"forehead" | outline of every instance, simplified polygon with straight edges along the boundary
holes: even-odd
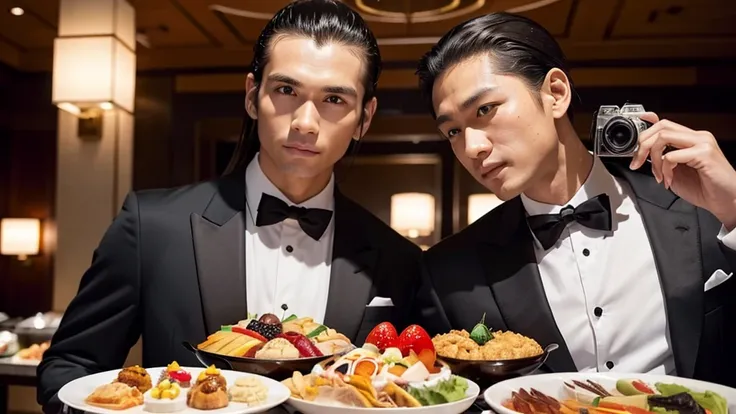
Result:
[[[312,86],[319,87],[326,85],[335,85],[350,86],[359,91],[363,91],[361,79],[364,73],[364,64],[356,48],[333,42],[318,45],[313,39],[297,36],[286,35],[275,38],[270,47],[268,63],[264,69],[265,78],[270,73],[278,73],[294,78],[308,87]]]
[[[504,77],[495,73],[491,57],[485,53],[467,58],[449,67],[437,77],[433,85],[432,96],[433,106],[437,112],[453,109],[480,89],[488,87],[498,87]]]

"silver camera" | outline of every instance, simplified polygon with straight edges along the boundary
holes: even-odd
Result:
[[[646,112],[642,104],[626,104],[621,107],[614,105],[602,105],[594,115],[594,123],[590,134],[593,139],[595,155],[610,157],[631,157],[638,149],[639,134],[651,126],[652,124],[639,118],[642,113]]]

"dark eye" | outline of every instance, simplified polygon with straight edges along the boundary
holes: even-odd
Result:
[[[336,104],[343,104],[345,101],[339,97],[337,96],[329,96],[325,101],[329,103]]]
[[[450,129],[447,133],[447,138],[450,139],[457,135],[460,131],[459,129]]]
[[[494,105],[488,104],[486,105],[484,105],[478,108],[477,112],[477,116],[480,117],[481,117],[488,114],[494,107]]]
[[[288,95],[293,95],[294,93],[294,91],[292,87],[290,86],[282,86],[278,88],[277,87],[276,91],[283,94]]]

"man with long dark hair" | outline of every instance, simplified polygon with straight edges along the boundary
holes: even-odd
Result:
[[[366,133],[376,109],[375,91],[381,65],[376,39],[358,14],[336,0],[302,0],[291,3],[277,13],[260,34],[246,83],[246,125],[229,171],[220,179],[173,190],[136,192],[129,194],[122,210],[105,235],[58,330],[39,367],[39,403],[52,407],[58,390],[69,381],[91,373],[120,368],[131,346],[143,335],[143,366],[164,366],[174,360],[183,365],[198,366],[198,360],[182,347],[182,341],[200,342],[223,325],[233,324],[251,314],[296,315],[315,319],[361,345],[369,331],[380,321],[392,321],[400,330],[420,275],[419,262],[421,250],[373,215],[341,194],[334,182],[333,167],[345,154],[351,141],[357,141]]]
[[[642,129],[629,157],[599,157],[588,151],[574,129],[570,118],[575,93],[563,52],[552,36],[538,24],[519,15],[496,13],[469,20],[448,32],[419,63],[420,87],[427,96],[440,133],[447,138],[458,159],[474,178],[506,203],[426,252],[426,274],[444,311],[445,328],[470,329],[482,318],[494,329],[511,330],[536,339],[543,346],[556,342],[561,348],[551,354],[545,368],[552,371],[653,372],[734,384],[736,281],[731,277],[736,263],[736,173],[719,149],[714,136],[662,119],[653,113],[641,113],[634,117],[652,125]],[[615,143],[625,136],[609,136]]]

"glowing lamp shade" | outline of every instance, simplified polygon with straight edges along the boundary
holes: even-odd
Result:
[[[423,193],[400,193],[392,195],[391,200],[390,226],[402,235],[412,238],[428,236],[434,231],[435,217],[435,200],[432,195]]]
[[[468,224],[472,223],[504,202],[494,194],[490,193],[485,194],[473,194],[468,197]]]
[[[135,42],[135,10],[124,0],[60,0],[59,35],[54,42],[53,83],[52,102],[60,108],[76,114],[93,107],[103,109],[120,108],[130,113],[134,112],[134,102],[136,67]]]
[[[19,256],[23,258],[28,255],[34,255],[39,253],[41,224],[39,219],[13,218],[0,219],[0,254],[7,255]]]

